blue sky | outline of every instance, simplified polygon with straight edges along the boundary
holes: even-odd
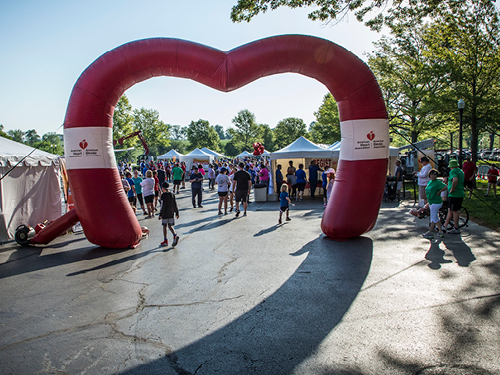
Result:
[[[184,0],[180,1],[134,0],[45,1],[7,0],[0,7],[0,122],[6,129],[37,130],[39,134],[54,131],[62,125],[72,87],[85,68],[105,52],[130,41],[152,37],[169,37],[185,39],[223,50],[228,50],[258,39],[280,34],[306,34],[328,39],[346,48],[365,60],[363,53],[373,50],[373,44],[380,36],[355,21],[354,17],[335,25],[325,25],[307,19],[308,9],[281,9],[257,16],[249,23],[233,24],[230,19],[231,8],[238,0]],[[255,114],[259,123],[266,123],[273,128],[281,120],[288,117],[302,118],[308,124],[315,119],[314,115],[327,91],[326,87],[312,79],[295,74],[283,74],[261,79],[231,93],[222,93],[189,80],[169,77],[154,78],[136,85],[125,92],[134,108],[151,108],[159,111],[161,119],[167,123],[187,126],[192,120],[205,119],[213,125],[231,126],[231,119],[242,109],[247,109]]]

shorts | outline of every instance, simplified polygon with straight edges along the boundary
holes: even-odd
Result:
[[[469,180],[465,180],[464,183],[464,187],[468,188],[472,190],[474,186],[474,181]]]
[[[240,190],[236,190],[235,195],[236,202],[240,202],[240,201],[244,203],[248,201],[247,196],[248,198],[248,190],[242,191]]]
[[[300,191],[304,191],[305,189],[306,183],[297,183],[297,189],[300,193]]]
[[[173,184],[176,185],[180,185],[181,184],[181,180],[173,180]]]
[[[154,195],[147,195],[149,196],[145,196],[144,199],[144,200],[146,204],[151,203],[155,202],[154,201]]]
[[[223,192],[224,191],[219,191],[218,193],[219,197],[224,197],[228,195],[228,192],[227,191]]]
[[[159,190],[155,191],[155,192],[154,196],[157,197],[159,197]]]
[[[162,219],[162,225],[173,225],[171,226],[175,225],[175,219],[173,218],[165,218],[167,219]]]
[[[133,204],[136,202],[136,197],[134,196],[130,197],[128,197],[128,201]]]
[[[462,207],[463,197],[459,198],[453,197],[449,197],[448,200],[449,205],[449,209],[452,211],[459,211]]]
[[[440,221],[439,216],[439,211],[443,204],[441,203],[437,204],[431,204],[429,205],[430,211],[430,221],[433,223],[437,223]]]
[[[403,186],[403,181],[397,181],[397,185],[396,190],[401,191],[401,190]]]
[[[280,212],[284,213],[285,212],[288,210],[289,210],[289,206],[288,205],[286,206],[280,206]]]

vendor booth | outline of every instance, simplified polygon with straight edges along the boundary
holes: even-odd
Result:
[[[188,154],[180,157],[180,161],[184,161],[186,164],[186,177],[188,177],[192,166],[201,164],[206,171],[208,169],[208,165],[212,163],[214,159],[213,155],[208,154],[197,148]]]
[[[157,157],[158,160],[166,160],[168,159],[179,160],[183,155],[176,150],[172,149],[166,153]]]
[[[303,164],[308,181],[309,179],[309,170],[308,168],[312,160],[316,160],[318,166],[323,170],[325,170],[331,167],[335,169],[338,162],[338,153],[336,154],[336,158],[334,158],[334,151],[327,149],[321,147],[301,136],[296,141],[280,150],[271,153],[270,157],[272,170],[273,186],[276,186],[275,172],[279,163],[282,167],[282,173],[285,180],[286,178],[286,171],[291,160],[295,168],[298,169],[299,164]],[[304,192],[305,197],[306,196],[310,195],[310,188],[308,183]],[[321,180],[321,176],[318,176],[318,181]],[[318,182],[319,189],[321,187]],[[278,193],[276,189],[274,193]]]
[[[15,231],[18,226],[22,224],[33,226],[46,220],[55,220],[61,216],[61,193],[59,163],[59,156],[33,149],[33,148],[2,137],[0,138],[0,243],[14,239]],[[28,154],[30,155],[22,160]]]

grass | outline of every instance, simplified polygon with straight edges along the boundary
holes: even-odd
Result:
[[[500,232],[500,187],[497,186],[497,197],[494,196],[491,188],[489,196],[485,197],[484,195],[487,189],[487,181],[478,179],[476,182],[477,189],[473,189],[473,194],[471,199],[466,198],[470,195],[466,191],[466,197],[463,204],[469,212],[470,220],[471,220],[479,224]],[[494,213],[496,209],[497,213]]]

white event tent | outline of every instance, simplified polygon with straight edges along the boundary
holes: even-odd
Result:
[[[176,159],[180,159],[183,155],[176,150],[173,149],[168,152],[164,154],[157,157],[157,159],[161,160],[162,159],[172,159],[175,157]]]
[[[254,155],[252,154],[245,150],[246,151],[241,152],[240,154],[235,157],[238,158],[250,157]]]
[[[216,158],[224,157],[224,155],[209,149],[205,147],[204,147],[200,150],[206,153],[215,157]]]
[[[14,238],[16,228],[22,224],[33,226],[46,220],[55,220],[61,216],[61,206],[60,165],[59,156],[38,150],[33,151],[32,147],[1,137],[0,139],[0,243]],[[28,153],[30,155],[23,160]]]
[[[207,169],[209,164],[211,164],[214,158],[214,156],[206,153],[201,150],[197,148],[188,154],[180,157],[180,160],[186,162],[186,175],[190,171],[193,164],[199,164],[203,165],[204,169]]]

